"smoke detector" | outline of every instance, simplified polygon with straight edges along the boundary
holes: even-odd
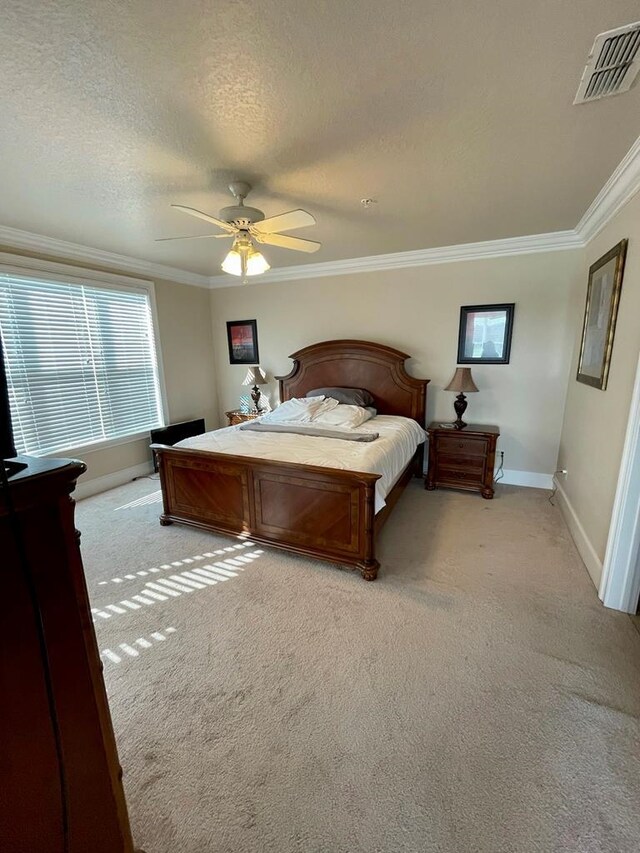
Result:
[[[638,22],[599,34],[595,39],[588,58],[574,102],[578,104],[625,92],[630,88],[640,69],[640,20]]]

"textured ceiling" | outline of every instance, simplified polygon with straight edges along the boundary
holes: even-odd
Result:
[[[638,0],[489,0],[314,0],[236,0],[218,3],[205,0],[0,0],[0,78],[2,82],[0,133],[0,224],[207,274],[217,274],[224,249],[217,240],[156,245],[154,237],[207,233],[208,226],[169,209],[173,201],[214,213],[232,200],[225,190],[230,178],[249,179],[256,187],[248,201],[271,215],[299,205],[316,215],[318,226],[297,233],[324,243],[313,256],[273,249],[266,252],[273,266],[338,259],[554,231],[573,227],[640,132],[640,85],[621,96],[575,107],[571,104],[595,34],[638,19]],[[369,195],[379,203],[365,211],[358,200]]]

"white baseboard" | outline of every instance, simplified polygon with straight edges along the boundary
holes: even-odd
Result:
[[[85,475],[81,476],[73,496],[76,500],[80,500],[128,483],[135,477],[143,476],[153,473],[153,467],[151,462],[146,462],[138,465],[116,471],[103,476],[85,480]]]
[[[557,488],[556,495],[562,514],[579,553],[595,586],[599,589],[603,569],[603,565],[587,535],[574,509],[560,483],[556,479],[555,484]]]
[[[525,471],[504,469],[503,473],[504,475],[498,482],[503,484],[530,487],[551,490],[553,487],[553,476],[549,474]]]

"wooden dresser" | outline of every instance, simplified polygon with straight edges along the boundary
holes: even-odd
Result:
[[[228,422],[228,426],[232,426],[246,422],[254,419],[263,413],[237,410],[225,412]]]
[[[500,433],[498,426],[471,424],[460,430],[442,427],[440,422],[432,422],[428,428],[429,448],[429,461],[425,484],[426,489],[432,490],[438,487],[447,487],[477,491],[486,499],[493,499],[494,491],[493,485],[496,443]]]
[[[74,526],[74,503],[70,496],[85,465],[75,460],[20,458],[28,467],[10,477],[7,490],[0,487],[0,541],[3,611],[0,641],[0,761],[3,791],[0,797],[1,850],[6,853],[130,853],[133,849],[117,754],[79,548],[79,536]]]

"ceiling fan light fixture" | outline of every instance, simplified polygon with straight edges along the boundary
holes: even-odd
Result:
[[[262,274],[268,270],[270,266],[266,259],[253,245],[249,237],[244,236],[240,236],[236,238],[231,249],[223,261],[221,267],[224,272],[240,277],[253,276]]]
[[[221,263],[222,272],[243,278],[262,274],[270,269],[270,264],[256,247],[255,243],[308,253],[317,252],[321,247],[321,243],[281,233],[317,224],[315,218],[305,210],[297,209],[266,218],[261,210],[244,205],[244,199],[252,188],[247,182],[235,181],[228,186],[238,203],[221,209],[219,218],[181,204],[173,204],[172,207],[182,212],[213,224],[223,232],[204,235],[190,235],[190,239],[234,237],[232,248]],[[159,238],[160,240],[187,239],[179,237],[175,238]]]

